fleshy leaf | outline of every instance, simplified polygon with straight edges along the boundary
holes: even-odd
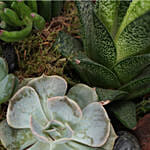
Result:
[[[47,117],[47,118],[52,119],[50,118],[49,118],[47,110],[47,99],[52,97],[59,96],[64,96],[66,92],[67,88],[67,83],[64,79],[60,77],[55,75],[53,76],[48,76],[44,75],[38,78],[32,79],[28,84],[28,86],[30,86],[35,89],[36,92],[38,93],[40,100],[41,103],[44,111]]]
[[[89,104],[93,102],[97,102],[98,101],[98,97],[95,90],[93,89],[95,88],[92,88],[84,84],[77,84],[71,88],[68,93],[67,96],[76,102],[77,102],[77,103],[80,107],[82,109],[88,105]]]
[[[56,75],[52,76],[48,76],[44,75],[38,78],[36,78],[32,80],[28,83],[28,86],[30,86],[35,89],[36,93],[37,92],[40,97],[40,98],[45,99],[57,96],[64,96],[66,92],[67,88],[67,84],[65,80],[63,78]]]
[[[90,50],[90,54],[89,57],[93,60],[109,68],[112,68],[112,65],[115,63],[116,59],[116,48],[112,38],[111,37],[109,33],[105,27],[95,14],[93,13],[94,28],[95,36],[95,40],[93,41],[94,45],[93,49]],[[90,43],[92,42],[91,40]]]
[[[54,150],[52,149],[51,148],[50,144],[46,143],[38,142],[34,144],[34,145],[27,149],[28,150]]]
[[[77,71],[83,80],[84,80],[89,84],[93,85],[94,86],[108,88],[118,88],[120,85],[120,83],[117,76],[110,70],[104,66],[95,62],[84,56],[80,56],[82,57],[74,57],[74,58],[71,62],[74,67]],[[76,62],[77,59],[79,63]]]
[[[10,101],[7,112],[7,119],[8,123],[11,127],[18,128],[30,128],[30,116],[37,108],[40,114],[41,113],[45,119],[46,120],[45,116],[42,110],[40,102],[39,97],[33,88],[26,86],[24,86],[24,87],[17,91],[17,92],[12,98]]]
[[[75,131],[73,136],[73,140],[86,145],[93,147],[100,147],[105,144],[106,141],[109,136],[110,132],[110,121],[106,112],[101,104],[97,102],[95,102],[88,105],[88,106],[83,109],[83,116],[81,121],[74,127],[74,131]]]
[[[82,50],[83,49],[80,42],[79,41],[68,34],[64,32],[61,31],[61,33],[60,31],[55,41],[54,46],[56,48],[53,48],[59,52],[59,53],[65,57],[68,57],[66,58],[74,56],[75,54],[79,52],[79,50]]]
[[[105,150],[113,150],[114,144],[117,137],[117,136],[111,124],[110,129],[110,134],[108,138],[106,143],[100,148],[103,148]]]
[[[91,56],[91,50],[95,47],[93,41],[95,40],[93,20],[93,9],[92,2],[90,1],[79,0],[80,1],[75,1],[76,7],[77,5],[78,13],[81,25],[81,35],[83,40],[84,48],[88,56]]]
[[[128,92],[129,94],[127,98],[125,99],[134,99],[138,97],[142,96],[149,93],[150,91],[150,77],[146,77],[148,78],[144,78],[136,79],[132,81],[127,84],[126,84],[119,89],[122,90],[123,90]]]
[[[32,133],[37,139],[37,140],[41,142],[48,143],[52,141],[52,139],[47,135],[43,132],[44,126],[42,124],[43,117],[42,119],[41,116],[38,116],[38,111],[37,113],[33,113],[30,119],[30,126]],[[45,120],[44,121],[45,123]]]
[[[126,27],[120,35],[118,40],[117,41],[116,46],[117,44],[117,61],[120,61],[122,59],[132,55],[141,54],[145,52],[146,50],[150,45],[150,11],[148,11],[148,12],[138,18],[132,22],[128,25]]]
[[[120,4],[118,9],[118,13],[117,24],[119,28],[124,18],[124,16],[125,16],[128,9],[130,5],[131,1],[120,1]]]
[[[139,17],[145,13],[150,10],[150,1],[146,0],[133,0],[130,5],[124,18],[119,30],[117,34],[117,37],[119,37],[119,36],[123,30],[124,30],[126,26]]]
[[[4,59],[0,57],[0,82],[8,73],[8,65],[7,67],[6,63]]]
[[[108,1],[103,0],[99,0],[97,1],[96,2],[96,12],[100,20],[102,20],[102,21],[105,25],[110,33],[113,33],[114,29],[116,25],[118,8],[120,2],[116,0],[112,1],[113,0],[106,0]]]
[[[68,124],[72,125],[76,123],[81,119],[82,115],[82,113],[80,107],[72,100],[67,97],[59,96],[57,97],[53,97],[48,100],[48,104],[49,114],[53,120],[58,120],[64,123],[70,123]]]
[[[119,78],[122,83],[126,83],[133,79],[134,78],[142,72],[144,68],[145,69],[150,63],[150,54],[143,54],[145,55],[132,56],[125,59],[117,63],[114,67],[114,69]]]
[[[20,150],[18,149],[22,150],[35,143],[36,141],[36,140],[29,129],[16,129],[12,128],[8,125],[6,120],[5,120],[1,122],[0,127],[0,138],[2,143],[7,150]]]
[[[10,74],[11,75],[7,75],[1,82],[0,80],[0,88],[1,86],[0,91],[0,104],[7,101],[11,96],[13,92],[15,83],[15,79],[14,75]]]
[[[118,101],[109,107],[110,109],[120,121],[124,126],[130,129],[133,129],[136,125],[137,121],[136,123],[136,105],[131,101]]]
[[[100,88],[96,88],[96,91],[99,98],[99,101],[107,101],[107,100],[111,101],[118,100],[122,99],[122,98],[127,96],[128,94],[129,93],[124,91],[118,90],[104,89]]]
[[[100,148],[95,148],[84,145],[77,142],[71,142],[73,141],[63,144],[59,144],[53,145],[52,150],[104,150]]]

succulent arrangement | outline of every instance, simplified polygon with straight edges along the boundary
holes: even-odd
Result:
[[[0,138],[2,143],[7,150],[17,150],[21,149],[36,150],[40,149],[49,150],[49,149],[56,150],[72,150],[76,149],[81,150],[93,150],[100,149],[109,150],[113,149],[114,142],[117,137],[110,122],[109,118],[103,106],[97,101],[98,97],[95,90],[83,84],[78,84],[71,88],[66,96],[64,96],[67,89],[67,85],[66,81],[62,78],[56,75],[52,76],[47,76],[43,75],[43,76],[36,78],[30,79],[23,82],[20,88],[11,99],[9,102],[7,113],[7,119],[0,123]]]
[[[0,88],[1,86],[0,91],[0,104],[1,104],[7,101],[13,94],[14,93],[17,86],[18,82],[17,78],[12,74],[8,74],[8,67],[6,62],[1,56],[0,59]]]
[[[150,46],[150,1],[142,0],[130,0],[126,1],[118,0],[100,0],[92,1],[80,0],[72,2],[57,1],[33,0],[13,0],[11,1],[0,1],[0,102],[0,149],[5,150],[106,150],[121,150],[125,149],[134,150],[149,150],[149,141],[150,129],[149,125],[150,111],[150,99],[149,95],[150,91],[150,54],[149,50]],[[42,29],[42,32],[35,32]],[[27,66],[22,68],[20,66]]]
[[[90,1],[86,2],[81,0],[76,2],[77,7],[81,24],[81,38],[83,42],[83,46],[75,39],[66,33],[61,32],[58,36],[55,45],[56,49],[63,55],[67,57],[72,66],[76,69],[82,80],[92,86],[96,87],[97,94],[99,95],[99,100],[103,100],[106,103],[113,101],[110,108],[124,125],[129,128],[134,128],[136,124],[135,104],[131,100],[144,95],[150,92],[149,84],[150,82],[149,68],[150,60],[150,55],[149,51],[150,43],[150,2],[144,0],[124,1],[103,1],[99,0],[94,3]],[[123,100],[121,101],[115,101],[116,100]]]

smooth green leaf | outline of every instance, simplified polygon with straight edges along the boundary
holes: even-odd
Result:
[[[122,83],[126,83],[133,79],[143,71],[143,69],[145,69],[150,63],[150,54],[143,54],[145,55],[132,56],[125,59],[119,62],[114,66],[114,70],[118,76],[120,80]]]
[[[77,103],[80,107],[82,109],[88,105],[89,104],[93,102],[97,102],[98,101],[98,97],[94,88],[92,88],[84,84],[77,84],[71,88],[68,93],[67,96],[76,102],[77,102]]]
[[[67,97],[63,96],[56,96],[58,97],[53,97],[49,99],[48,98],[48,103],[49,117],[50,115],[53,120],[58,120],[64,123],[66,122],[72,125],[77,123],[81,118],[82,117],[82,113],[80,107],[72,100]]]
[[[29,146],[35,143],[36,141],[35,137],[34,137],[29,129],[16,129],[12,128],[8,125],[6,120],[5,120],[1,122],[0,127],[0,138],[2,143],[7,150],[21,150],[25,149]]]
[[[81,144],[80,144],[77,142],[67,142],[69,143],[61,144],[57,144],[53,145],[53,146],[52,150],[104,150],[100,148],[95,148],[91,147]]]
[[[51,148],[50,144],[46,143],[38,142],[34,144],[34,145],[27,149],[28,150],[54,150],[52,149]]]
[[[14,75],[10,74],[8,75],[1,81],[0,82],[0,88],[1,86],[0,91],[0,104],[5,102],[11,97],[14,90],[15,83],[15,79]]]
[[[118,32],[117,35],[116,39],[118,39],[118,38],[121,33],[126,27],[128,25],[136,19],[141,16],[145,13],[150,10],[150,1],[148,0],[133,0],[130,5],[125,16]]]
[[[0,82],[8,73],[8,67],[4,59],[0,57]]]
[[[119,38],[116,44],[117,44],[117,61],[121,61],[120,60],[132,55],[142,54],[145,53],[146,49],[150,46],[150,11],[148,11],[148,12],[138,18],[134,21],[132,22],[128,25],[126,27],[123,31],[119,37]]]
[[[24,87],[17,91],[17,92],[11,99],[9,103],[8,109],[7,112],[7,118],[8,124],[12,127],[20,129],[21,128],[30,128],[30,117],[33,112],[38,109],[40,116],[41,114],[46,121],[47,121],[43,112],[40,102],[39,97],[33,88],[26,86],[24,86]]]
[[[114,130],[112,124],[110,127],[110,134],[106,142],[101,148],[103,148],[105,150],[113,150],[114,145],[115,141],[117,138],[117,136]]]
[[[72,61],[71,62],[74,67],[79,74],[81,78],[89,84],[93,86],[101,87],[106,88],[118,88],[120,85],[120,83],[117,76],[110,70],[104,66],[97,63],[91,60],[85,56],[80,56],[82,57],[74,57]]]
[[[90,104],[83,109],[83,116],[80,122],[73,128],[75,132],[74,131],[73,140],[86,145],[93,147],[100,147],[105,144],[106,141],[109,136],[110,132],[110,121],[106,112],[101,104],[97,102],[95,102]]]
[[[99,101],[105,101],[109,100],[110,102],[115,100],[119,100],[127,96],[128,94],[128,92],[123,91],[119,90],[105,89],[100,88],[96,88],[96,92],[99,98]]]
[[[38,141],[42,142],[47,143],[51,142],[53,140],[49,137],[48,136],[48,135],[43,132],[44,127],[46,126],[48,122],[49,121],[45,121],[45,118],[44,120],[42,115],[41,117],[41,115],[38,111],[37,109],[36,113],[33,112],[31,117],[30,118],[30,128],[32,133]],[[44,124],[43,123],[42,121],[44,121]],[[43,125],[45,124],[45,126]]]
[[[131,101],[126,101],[120,100],[122,101],[118,101],[111,105],[110,105],[109,109],[110,107],[110,109],[120,121],[124,126],[130,129],[133,129],[136,125],[137,121],[136,123],[136,105]]]
[[[35,89],[35,90],[39,96],[42,107],[47,117],[48,118],[50,119],[48,115],[47,104],[47,99],[52,97],[59,96],[64,96],[66,92],[67,88],[67,82],[61,77],[55,75],[53,76],[48,76],[44,75],[42,76],[31,80],[27,85],[30,86]]]

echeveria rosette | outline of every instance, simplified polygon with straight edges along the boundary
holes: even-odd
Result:
[[[107,114],[105,110],[101,104],[97,102],[98,98],[95,89],[89,87],[83,84],[78,84],[70,89],[67,96],[64,96],[66,92],[67,88],[67,84],[65,80],[58,76],[47,76],[43,75],[41,77],[29,80],[26,85],[19,89],[15,95],[12,98],[9,103],[7,114],[7,120],[3,121],[0,126],[0,138],[2,143],[7,150],[16,150],[20,149],[35,150],[72,150],[76,149],[81,150],[91,150],[112,149],[116,136]],[[78,106],[77,101],[79,104]]]
[[[0,104],[1,104],[7,101],[13,94],[13,93],[15,90],[17,83],[18,80],[17,79],[13,74],[8,74],[8,67],[6,62],[1,56],[0,59]]]

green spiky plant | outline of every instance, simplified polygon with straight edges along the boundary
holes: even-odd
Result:
[[[16,87],[17,87],[18,81],[16,77],[12,74],[8,74],[8,67],[6,61],[2,58],[0,56],[0,104],[4,103],[4,102],[8,101],[15,91]]]
[[[98,97],[95,90],[83,84],[78,84],[71,88],[66,96],[65,95],[67,88],[67,84],[65,80],[61,77],[55,75],[53,76],[47,76],[43,75],[43,76],[37,78],[27,79],[21,84],[19,89],[9,102],[7,113],[7,119],[0,123],[0,138],[1,142],[7,150],[42,150],[40,149],[49,150],[102,150],[112,150],[116,137],[117,137],[114,131],[110,121],[106,112],[101,103],[97,102]]]
[[[150,45],[150,1],[143,0],[125,1],[110,1],[112,0],[104,1],[99,0],[95,4],[90,1],[85,1],[81,0],[76,2],[76,4],[81,24],[81,38],[83,42],[83,47],[79,44],[81,43],[69,35],[65,33],[61,32],[58,37],[55,44],[55,48],[63,55],[67,58],[78,73],[83,81],[95,87],[101,87],[96,89],[99,96],[99,100],[107,100],[106,103],[114,100],[118,100],[120,101],[115,101],[109,105],[112,112],[113,111],[116,116],[126,127],[130,128],[134,128],[136,125],[136,116],[135,105],[132,100],[136,98],[144,95],[150,92],[150,71],[149,67],[150,63],[150,55],[149,51]]]

